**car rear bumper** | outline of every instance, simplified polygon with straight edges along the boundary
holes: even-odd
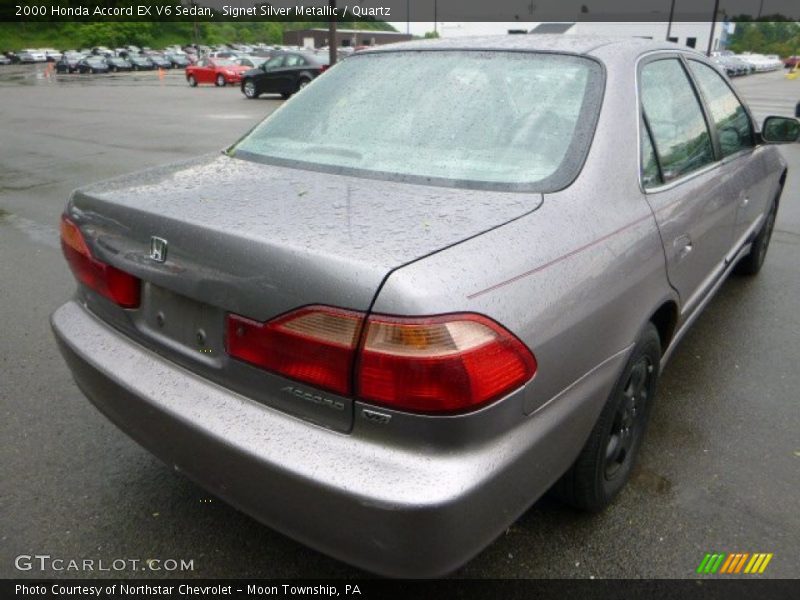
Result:
[[[283,533],[332,556],[374,572],[392,576],[434,577],[454,570],[478,553],[525,511],[569,465],[588,434],[625,357],[625,351],[609,359],[503,437],[460,451],[433,451],[389,446],[377,439],[366,439],[314,426],[225,389],[157,355],[114,330],[73,300],[53,313],[51,322],[55,337],[79,387],[103,414],[145,448],[229,503]]]

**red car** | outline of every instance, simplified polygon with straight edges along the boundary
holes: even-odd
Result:
[[[186,67],[185,72],[187,81],[192,88],[203,83],[214,84],[220,87],[230,84],[239,84],[242,78],[242,74],[252,68],[252,66],[243,65],[237,60],[217,58],[204,58],[199,60],[196,64]]]
[[[787,68],[796,68],[794,67],[800,68],[798,65],[800,64],[800,56],[790,56],[784,60],[784,67]]]

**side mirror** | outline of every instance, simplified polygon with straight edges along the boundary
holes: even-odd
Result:
[[[765,119],[762,129],[761,135],[763,140],[770,143],[788,143],[797,142],[800,137],[800,123],[797,119],[786,117],[770,116]]]

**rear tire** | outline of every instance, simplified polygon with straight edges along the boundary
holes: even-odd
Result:
[[[283,92],[282,94],[281,92],[281,97],[285,100],[286,100],[291,97],[292,94],[288,92]]]
[[[741,259],[735,267],[734,272],[740,275],[751,276],[758,274],[762,267],[768,250],[777,214],[778,202],[777,197],[772,203],[763,226],[753,241],[749,253]]]
[[[192,87],[197,87],[198,83],[196,79],[193,75],[188,75],[187,80],[188,84]]]
[[[303,77],[299,79],[298,84],[297,91],[299,91],[306,87],[306,86],[312,82],[308,79]]]
[[[652,323],[648,323],[641,334],[584,447],[575,462],[556,484],[552,491],[557,498],[576,508],[588,511],[598,511],[610,504],[629,479],[639,451],[654,398],[659,371],[661,348],[658,332]]]
[[[221,74],[216,77],[215,84],[218,87],[225,87],[226,83],[227,83],[223,75],[222,76]]]

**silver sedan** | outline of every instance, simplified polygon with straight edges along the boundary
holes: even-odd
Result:
[[[76,295],[51,316],[55,336],[80,388],[109,419],[171,466],[269,526],[347,562],[387,575],[430,576],[450,572],[478,553],[548,490],[578,508],[597,511],[611,502],[630,476],[653,404],[659,372],[688,328],[731,271],[753,276],[762,268],[788,170],[773,143],[797,141],[800,124],[792,118],[771,117],[760,127],[722,72],[698,52],[641,40],[534,35],[418,42],[359,52],[322,75],[226,151],[81,188],[70,197],[61,222],[63,252],[78,282]]]

